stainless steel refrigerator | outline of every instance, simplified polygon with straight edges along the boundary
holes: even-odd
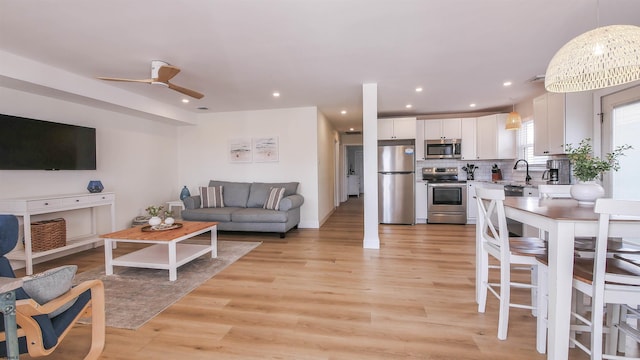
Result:
[[[415,140],[386,140],[378,142],[378,182],[379,222],[385,224],[415,224],[415,177],[414,173],[415,165]]]

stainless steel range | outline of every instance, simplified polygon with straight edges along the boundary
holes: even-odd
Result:
[[[427,181],[428,194],[427,199],[427,223],[466,224],[467,193],[466,182],[458,179],[458,169],[454,167],[428,167],[422,169],[422,176],[424,181]]]

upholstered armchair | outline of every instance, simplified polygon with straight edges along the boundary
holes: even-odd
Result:
[[[104,347],[105,330],[104,287],[102,282],[98,280],[86,281],[76,286],[71,285],[77,266],[65,266],[23,278],[23,286],[15,290],[16,300],[16,314],[18,345],[20,353],[28,353],[32,357],[46,356],[52,353],[62,341],[79,319],[91,317],[91,333],[92,341],[90,349],[85,359],[98,359]],[[0,277],[16,277],[5,255],[16,246],[18,239],[18,221],[14,215],[0,215]],[[8,355],[5,340],[4,320],[0,314],[0,357]]]

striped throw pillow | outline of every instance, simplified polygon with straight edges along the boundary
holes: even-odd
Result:
[[[220,208],[224,207],[223,194],[223,187],[221,184],[220,186],[206,187],[200,187],[201,201],[201,208]]]
[[[279,209],[279,204],[283,197],[285,192],[285,187],[277,188],[272,187],[265,202],[263,207],[264,209],[277,210]]]

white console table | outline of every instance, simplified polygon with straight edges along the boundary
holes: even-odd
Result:
[[[23,217],[24,229],[24,250],[15,250],[7,254],[7,258],[14,260],[20,260],[25,262],[26,274],[30,276],[33,272],[33,263],[34,259],[48,256],[103,241],[97,233],[96,207],[105,206],[110,206],[111,232],[115,231],[115,194],[110,192],[90,193],[32,197],[9,199],[0,199],[0,214],[11,214]],[[87,208],[91,211],[91,233],[73,238],[67,238],[66,246],[39,252],[32,252],[31,235],[31,216],[35,215]]]

